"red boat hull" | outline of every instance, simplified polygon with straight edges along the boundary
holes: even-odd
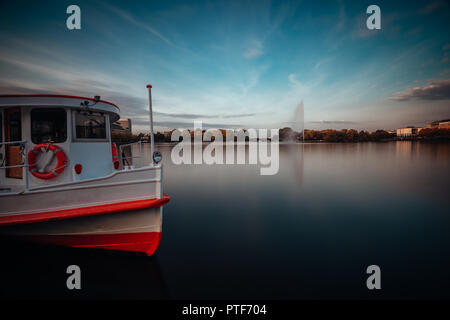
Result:
[[[103,234],[83,235],[43,235],[35,236],[31,235],[21,237],[24,239],[35,242],[56,245],[72,247],[82,247],[104,249],[137,252],[145,253],[146,255],[151,256],[155,252],[159,245],[161,237],[161,232],[142,232],[140,233]]]
[[[145,253],[150,256],[155,252],[159,245],[162,231],[162,206],[170,200],[169,196],[165,195],[160,199],[149,199],[134,201],[121,202],[63,210],[24,214],[0,218],[0,234],[31,241],[48,244],[72,247],[84,247]]]

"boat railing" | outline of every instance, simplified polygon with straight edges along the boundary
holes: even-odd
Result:
[[[135,164],[135,159],[138,159],[139,163],[139,167],[143,167],[143,156],[142,141],[137,141],[139,142],[135,142],[126,144],[121,144],[119,147],[119,152],[120,162],[125,170],[125,168],[126,168],[130,169],[135,168],[136,162]],[[140,155],[135,155],[135,150],[137,146],[139,154]]]
[[[2,153],[2,157],[0,160],[0,170],[4,170],[16,168],[22,168],[24,167],[28,169],[25,170],[25,191],[29,191],[29,182],[28,157],[26,156],[28,153],[28,141],[26,140],[23,140],[19,141],[4,141],[0,142],[0,148],[3,146],[10,145],[21,146],[20,153],[22,156],[22,161],[20,164],[14,165],[6,165],[7,161],[7,157],[5,153]]]

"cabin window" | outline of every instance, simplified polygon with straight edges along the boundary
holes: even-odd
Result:
[[[58,108],[40,108],[38,109],[33,109],[31,112],[31,139],[34,144],[46,143],[47,142],[61,143],[66,141],[67,137],[67,121],[66,110]]]
[[[3,144],[2,145],[3,139],[3,120],[2,113],[0,110],[0,151],[2,150]],[[3,153],[0,153],[0,165],[3,161]]]
[[[87,112],[75,112],[75,138],[78,140],[107,140],[106,125],[106,119],[105,115],[97,113]]]

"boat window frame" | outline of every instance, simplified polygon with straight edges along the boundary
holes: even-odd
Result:
[[[0,166],[2,166],[5,158],[4,148],[4,144],[3,143],[5,142],[4,139],[5,136],[3,131],[4,129],[4,122],[3,124],[4,119],[3,108],[1,108],[0,111]]]
[[[0,109],[0,143],[1,143],[5,142],[4,141],[4,134],[3,130],[4,130],[3,120],[4,118],[3,113],[3,109],[4,108]],[[4,145],[2,144],[0,146],[0,148]]]
[[[64,111],[65,127],[65,139],[62,141],[54,141],[54,143],[60,143],[62,144],[67,142],[69,137],[69,123],[67,117],[68,111],[64,108],[56,107],[52,107],[51,106],[47,107],[38,107],[32,108],[29,112],[29,119],[30,139],[31,143],[36,144],[37,144],[33,139],[33,117],[32,115],[33,111],[44,110],[48,110],[52,109],[56,110],[60,110]]]
[[[77,110],[73,110],[71,115],[72,121],[72,142],[105,142],[109,142],[110,140],[110,132],[109,125],[110,123],[109,116],[106,112],[98,111],[91,111],[92,113],[96,115],[100,115],[104,116],[105,120],[105,127],[106,137],[101,139],[95,138],[77,138],[76,131],[76,115],[84,111],[84,112],[87,110],[78,109]]]

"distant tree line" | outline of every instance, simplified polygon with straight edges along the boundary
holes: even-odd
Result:
[[[124,144],[129,143],[136,142],[140,140],[142,134],[136,135],[125,133],[111,132],[111,138],[112,142],[119,144]]]
[[[359,131],[352,129],[348,129],[336,130],[332,129],[320,130],[314,130],[304,129],[304,141],[343,142],[356,142],[379,141],[385,141],[394,139],[396,135],[395,133],[390,133],[384,130],[377,130],[373,132],[363,131]],[[280,141],[298,141],[302,140],[302,134],[298,132],[294,131],[290,128],[284,128],[280,130]]]
[[[313,130],[304,130],[304,140],[309,141],[341,142],[359,142],[376,141],[374,142],[391,140],[396,137],[396,133],[390,133],[384,130],[377,130],[373,132],[364,131],[364,130],[358,132],[357,130],[351,129],[333,130],[335,129],[328,129],[319,131]]]
[[[347,129],[337,130],[333,129],[319,130],[314,130],[304,129],[304,141],[331,142],[367,142],[371,141],[375,142],[395,140],[397,138],[395,133],[389,132],[385,130],[378,130],[371,132],[363,130],[359,131],[352,129]],[[426,128],[420,131],[418,135],[412,137],[412,139],[425,140],[450,140],[450,129]],[[112,141],[120,144],[141,141],[149,142],[149,136],[142,133],[135,135],[120,133],[112,133]],[[279,141],[302,141],[302,134],[287,127],[279,130]],[[175,129],[165,134],[158,132],[154,134],[155,142],[172,142],[171,135]],[[219,129],[224,139],[227,135],[227,131],[223,129]],[[191,140],[194,136],[194,131],[190,131]],[[211,140],[215,140],[213,136]],[[180,136],[180,141],[183,139]],[[247,136],[246,141],[249,141]],[[204,134],[205,130],[201,132]]]
[[[450,129],[436,128],[424,128],[418,133],[419,138],[430,140],[450,140]]]

